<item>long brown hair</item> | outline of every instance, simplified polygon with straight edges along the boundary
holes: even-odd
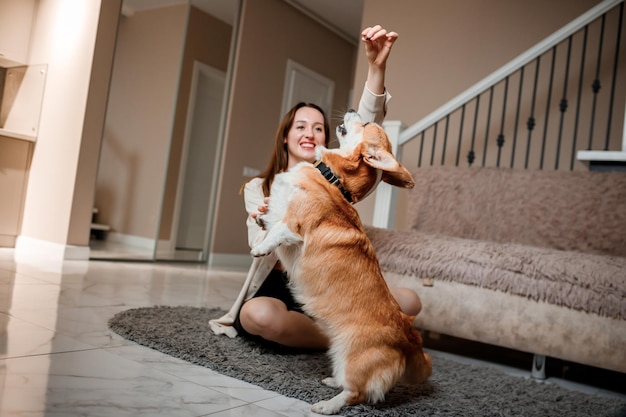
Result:
[[[263,178],[262,188],[265,196],[268,197],[270,193],[270,188],[276,174],[285,170],[288,165],[288,153],[287,146],[284,141],[294,122],[296,112],[301,108],[308,107],[318,110],[322,114],[324,121],[325,145],[328,148],[330,139],[330,128],[328,120],[322,108],[312,103],[299,102],[288,111],[284,116],[276,132],[275,139],[274,150],[267,168],[260,174],[257,177]],[[250,179],[245,182],[240,191],[241,194],[246,183],[250,181]]]

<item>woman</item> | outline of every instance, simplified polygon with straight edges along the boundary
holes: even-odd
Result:
[[[287,287],[287,277],[274,253],[254,259],[243,288],[230,311],[222,317],[209,323],[215,334],[226,334],[231,337],[241,334],[256,337],[290,347],[317,349],[326,349],[329,341],[313,320],[303,313]],[[284,117],[277,131],[273,157],[265,172],[247,182],[243,188],[245,206],[249,215],[247,221],[249,245],[253,246],[264,238],[265,232],[256,222],[257,214],[265,212],[270,188],[275,175],[292,167],[300,161],[314,162],[315,147],[323,145],[327,147],[331,136],[328,121],[322,109],[311,103],[298,103]],[[386,113],[386,104],[391,97],[384,87],[386,62],[392,47],[398,36],[395,32],[388,32],[379,25],[364,29],[361,35],[369,65],[367,79],[358,111],[363,119],[381,123]],[[417,315],[421,309],[421,301],[414,291],[404,288],[391,288],[392,293],[406,314]]]

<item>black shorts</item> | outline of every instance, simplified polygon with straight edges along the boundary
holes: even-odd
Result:
[[[263,297],[269,297],[278,299],[284,302],[288,310],[291,311],[303,312],[301,306],[294,298],[288,285],[288,277],[286,272],[275,269],[273,269],[255,294],[252,298]],[[239,334],[254,337],[245,330],[241,324],[240,319],[238,314],[233,325]]]

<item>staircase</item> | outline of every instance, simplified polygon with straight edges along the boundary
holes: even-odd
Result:
[[[411,141],[418,141],[418,165],[486,166],[548,170],[614,169],[626,171],[626,133],[624,107],[626,100],[626,71],[620,65],[620,52],[623,48],[624,0],[604,0],[585,13],[408,128],[399,121],[387,121],[384,125],[392,143],[398,159],[402,158],[403,146]],[[396,202],[396,189],[381,183],[377,189],[373,226],[392,228]]]
[[[106,232],[110,231],[111,227],[109,225],[98,223],[97,220],[98,209],[94,207],[92,210],[92,220],[90,228],[91,232],[91,239],[100,240],[104,240],[105,238]]]

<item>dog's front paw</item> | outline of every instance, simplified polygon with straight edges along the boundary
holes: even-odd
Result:
[[[315,404],[311,407],[311,411],[319,414],[330,415],[336,414],[341,408],[341,406],[337,407],[337,404],[333,403],[332,399],[325,401],[321,401]]]
[[[259,245],[253,248],[252,248],[251,252],[250,252],[253,257],[261,257],[265,256],[270,252],[265,250]]]

